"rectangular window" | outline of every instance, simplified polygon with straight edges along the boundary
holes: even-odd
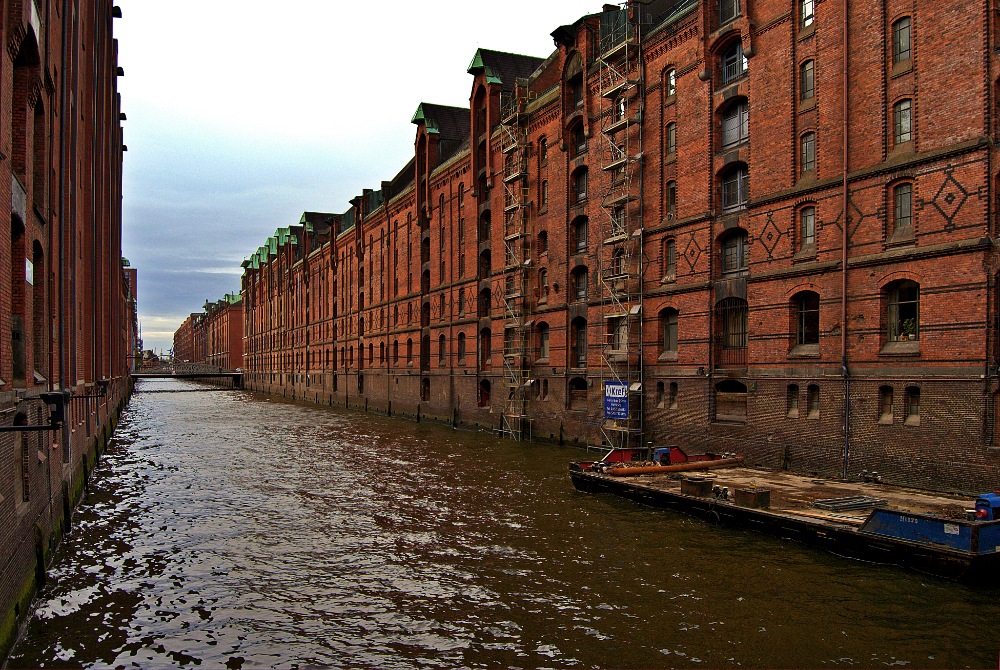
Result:
[[[723,84],[726,84],[744,75],[748,68],[748,61],[743,51],[741,42],[737,42],[734,46],[729,48],[723,55],[722,66],[722,76]]]
[[[896,186],[893,190],[894,210],[894,214],[893,218],[895,231],[904,230],[912,230],[912,185],[908,183],[904,183]]]
[[[549,339],[549,328],[546,326],[539,330],[539,358],[544,359],[548,359],[550,350]]]
[[[672,154],[676,152],[677,144],[677,137],[676,132],[677,130],[676,123],[669,123],[666,127],[666,154]]]
[[[722,143],[723,147],[728,147],[742,142],[748,140],[749,128],[748,106],[746,102],[740,102],[730,106],[723,115],[722,126]]]
[[[722,25],[736,18],[740,13],[740,0],[719,0],[719,24]]]
[[[678,311],[669,308],[663,316],[663,352],[676,352],[678,349]]]
[[[803,135],[801,139],[801,172],[806,172],[815,171],[815,133],[810,132]]]
[[[911,100],[906,99],[895,104],[893,109],[894,127],[894,143],[897,145],[912,141],[912,122],[911,109],[912,105]]]
[[[738,168],[731,171],[724,176],[722,184],[722,204],[724,210],[732,210],[743,206],[747,203],[748,179],[748,171],[744,168]]]
[[[814,0],[800,0],[800,5],[801,9],[800,14],[801,27],[805,28],[812,25],[815,19],[815,15]]]
[[[815,245],[815,208],[811,207],[806,207],[801,210],[800,215],[800,249]]]
[[[665,243],[664,256],[664,277],[673,279],[676,275],[676,244],[674,240],[669,240]]]
[[[800,65],[800,100],[805,101],[813,98],[815,94],[815,74],[814,70],[815,64],[814,60],[808,60]]]

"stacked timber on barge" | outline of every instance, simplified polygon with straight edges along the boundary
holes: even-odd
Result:
[[[994,520],[993,509],[1000,497],[988,493],[974,502],[967,496],[943,494],[860,481],[829,480],[732,464],[739,459],[707,459],[681,465],[654,466],[641,461],[631,468],[627,458],[570,464],[570,476],[576,489],[590,493],[609,493],[651,506],[683,512],[715,524],[757,530],[831,551],[839,555],[893,565],[972,583],[996,582],[996,569],[1000,564],[1000,521]],[[702,465],[700,472],[684,467]],[[675,468],[673,472],[648,472]]]

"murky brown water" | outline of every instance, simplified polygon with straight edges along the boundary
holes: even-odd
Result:
[[[135,395],[58,555],[49,587],[9,667],[398,668],[732,667],[997,667],[999,591],[982,592],[889,568],[866,565],[772,538],[727,529],[609,497],[585,495],[573,490],[565,466],[583,452],[549,446],[498,441],[486,435],[356,413],[283,403],[233,391]],[[186,382],[142,382],[142,388],[195,388]]]

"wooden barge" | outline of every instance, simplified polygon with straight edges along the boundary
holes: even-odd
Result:
[[[972,498],[914,490],[873,483],[823,479],[740,466],[738,462],[699,473],[683,466],[696,457],[703,466],[721,465],[722,455],[688,457],[681,451],[668,459],[659,453],[654,463],[630,463],[631,459],[645,461],[648,450],[612,450],[602,461],[570,463],[570,475],[575,489],[590,493],[609,493],[651,506],[682,512],[715,524],[764,532],[830,551],[838,555],[905,568],[971,584],[996,584],[1000,579],[1000,521],[994,518],[994,508],[1000,518],[1000,496],[991,493],[979,497],[973,506]],[[629,472],[628,464],[641,466]]]

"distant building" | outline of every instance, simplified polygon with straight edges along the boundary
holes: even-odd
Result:
[[[244,312],[241,296],[227,293],[220,301],[204,303],[204,312],[191,314],[174,334],[173,354],[174,362],[206,365],[224,369],[234,369],[243,367],[244,327]]]

